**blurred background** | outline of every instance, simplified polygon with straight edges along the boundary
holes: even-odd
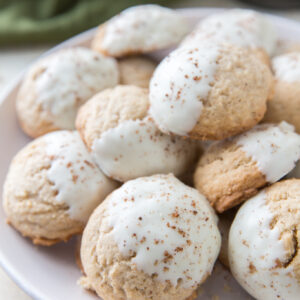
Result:
[[[191,0],[172,0],[150,1],[122,0],[0,0],[0,102],[1,97],[9,86],[11,81],[27,66],[41,54],[59,42],[64,40],[78,33],[98,25],[117,13],[129,6],[140,4],[155,3],[174,8],[193,7],[224,7],[231,8],[235,7],[250,8],[282,16],[300,21],[300,0]],[[30,300],[32,299],[16,286],[0,267],[0,300]]]
[[[175,8],[178,7],[241,7],[252,8],[288,17],[300,21],[300,0],[199,0],[168,0],[148,1],[126,0],[11,0],[0,0],[0,92],[1,94],[7,85],[21,70],[42,53],[57,43],[85,30],[96,26],[127,7],[138,4],[155,3]]]

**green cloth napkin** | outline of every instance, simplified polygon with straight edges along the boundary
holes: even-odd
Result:
[[[165,5],[169,4],[173,0],[149,1],[125,0],[0,0],[0,46],[21,44],[46,43],[61,41],[78,33],[98,25],[122,10],[130,6],[141,4],[154,3]]]

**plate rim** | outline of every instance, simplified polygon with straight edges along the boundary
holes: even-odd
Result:
[[[67,46],[76,45],[76,41],[80,40],[84,41],[89,39],[96,30],[97,26],[80,33],[58,44],[46,51],[40,55],[35,59],[25,68],[12,80],[8,84],[1,93],[0,98],[0,110],[5,101],[8,101],[10,95],[18,85],[21,81],[24,75],[28,69],[33,63],[41,58],[50,54]],[[6,259],[0,249],[0,266],[4,271],[16,285],[24,291],[27,295],[33,299],[38,300],[46,300],[40,293],[37,288],[28,281],[20,274],[14,270],[14,265]],[[224,10],[233,9],[238,7],[229,8],[219,7],[190,7],[186,8],[179,8],[175,10],[184,13],[188,13],[196,15],[200,12],[208,14]],[[256,10],[261,12],[266,15],[279,22],[284,22],[291,26],[298,26],[300,31],[300,21],[293,20],[286,17],[281,16],[263,11],[259,10]],[[240,8],[245,9],[255,10],[256,9],[248,8]]]
[[[6,101],[8,101],[10,95],[15,89],[21,81],[24,75],[30,66],[34,63],[41,58],[50,54],[67,46],[71,46],[75,44],[77,40],[88,40],[92,35],[94,31],[96,31],[97,27],[93,27],[74,36],[58,44],[46,51],[40,55],[35,59],[14,78],[6,87],[3,91],[0,96],[0,110]],[[35,300],[46,300],[35,287],[20,274],[14,269],[14,265],[6,259],[0,249],[0,266],[3,270],[18,287],[23,291],[30,297]],[[2,200],[0,204],[2,205]]]

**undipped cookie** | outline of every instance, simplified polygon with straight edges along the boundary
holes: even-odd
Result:
[[[278,40],[275,28],[267,16],[255,11],[246,9],[232,9],[222,12],[213,14],[205,18],[198,23],[195,28],[184,40],[182,44],[185,45],[198,45],[207,40],[209,40],[215,43],[225,42],[252,50],[264,61],[268,63],[269,59],[268,55],[274,55]]]

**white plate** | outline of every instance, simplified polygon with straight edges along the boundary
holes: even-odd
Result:
[[[64,244],[62,243],[55,246],[46,248],[34,246],[29,240],[22,237],[5,223],[5,217],[1,204],[0,206],[0,262],[2,266],[16,282],[19,286],[35,299],[48,300],[64,300],[68,299],[77,300],[92,300],[97,298],[94,295],[86,292],[79,287],[76,282],[81,275],[75,263],[74,252],[74,240]],[[2,193],[2,186],[11,159],[17,152],[22,147],[30,140],[23,134],[18,125],[14,106],[15,102],[15,98],[21,78],[21,75],[15,82],[3,99],[0,99],[0,130],[0,196]],[[201,287],[198,299],[209,300],[216,296],[215,299],[229,300],[238,299],[252,299],[238,285],[229,273],[218,263],[213,276]],[[287,39],[300,41],[300,25],[299,23],[274,16],[270,16],[278,29],[279,35]],[[77,36],[63,43],[51,50],[52,51],[62,48],[77,45],[88,45],[94,32],[94,28]],[[182,14],[188,16],[192,23],[207,15],[216,11],[216,9],[200,9],[197,8],[180,10]],[[161,56],[162,52],[156,55]]]

